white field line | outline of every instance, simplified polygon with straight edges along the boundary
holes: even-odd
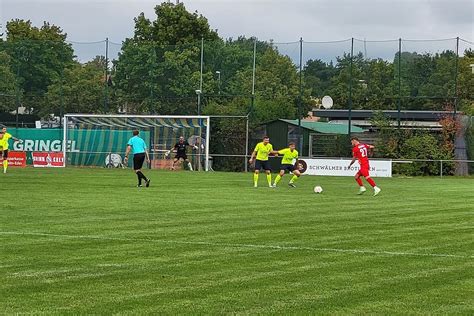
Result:
[[[51,237],[66,239],[79,239],[102,240],[120,241],[129,242],[149,242],[167,244],[182,244],[206,246],[218,247],[239,248],[262,249],[279,250],[302,251],[327,252],[344,253],[375,255],[402,256],[434,257],[449,258],[457,258],[472,259],[474,256],[470,255],[462,255],[435,253],[397,252],[399,251],[386,251],[359,249],[320,248],[314,247],[287,246],[273,245],[242,244],[240,243],[220,243],[200,241],[188,241],[168,240],[141,238],[133,238],[113,237],[93,235],[75,235],[59,234],[35,232],[22,232],[0,231],[0,235],[17,235]]]

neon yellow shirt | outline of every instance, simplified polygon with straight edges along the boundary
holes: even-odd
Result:
[[[12,135],[8,133],[4,133],[3,136],[3,137],[0,141],[0,147],[2,147],[2,150],[7,150],[9,148],[9,144],[8,142],[11,137],[12,139]]]
[[[0,150],[7,150],[8,148],[8,142],[5,137],[5,136],[1,139],[0,140]]]
[[[279,151],[278,150],[278,154],[283,155],[282,159],[281,164],[293,164],[293,160],[296,159],[298,159],[298,151],[296,150],[291,151],[290,148],[286,148]]]
[[[270,153],[273,151],[273,147],[269,142],[266,146],[263,142],[261,142],[257,144],[254,150],[257,154],[256,159],[262,161],[267,161]]]

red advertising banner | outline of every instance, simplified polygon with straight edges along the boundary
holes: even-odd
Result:
[[[9,151],[8,156],[8,163],[10,167],[26,167],[26,160],[27,162],[26,156],[26,152],[18,151]],[[3,161],[3,160],[0,154],[0,163],[4,162]]]
[[[36,167],[64,167],[64,157],[63,152],[32,152],[33,166]]]

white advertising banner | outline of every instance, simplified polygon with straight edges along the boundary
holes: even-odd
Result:
[[[351,159],[299,159],[304,171],[303,174],[308,175],[331,176],[354,176],[360,168],[358,162],[354,163],[351,168],[348,168]],[[370,160],[370,175],[374,177],[392,177],[392,162],[389,160]]]

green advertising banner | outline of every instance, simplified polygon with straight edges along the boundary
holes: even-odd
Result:
[[[133,136],[130,130],[109,130],[87,129],[69,129],[67,140],[67,165],[97,166],[106,166],[106,157],[110,154],[117,154],[123,157],[128,139]],[[63,129],[41,129],[17,128],[9,131],[16,137],[24,141],[23,143],[13,142],[12,150],[28,152],[28,163],[31,163],[31,157],[30,153],[34,151],[55,152],[62,151],[63,147]],[[150,131],[142,131],[139,135],[150,145]]]

